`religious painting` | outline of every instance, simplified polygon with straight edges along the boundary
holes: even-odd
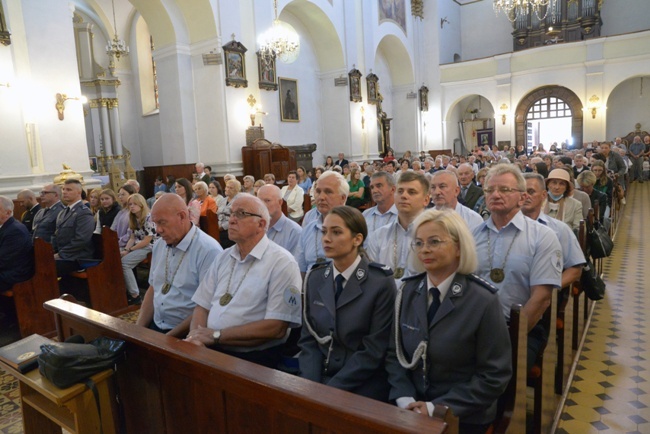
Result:
[[[234,40],[234,34],[233,36],[233,40],[222,47],[224,52],[224,61],[226,76],[226,85],[236,87],[247,87],[248,84],[246,79],[245,56],[247,49],[240,43]]]
[[[428,110],[428,95],[429,89],[424,84],[419,90],[420,111],[425,112],[429,111]]]
[[[90,169],[94,171],[96,174],[98,171],[98,161],[97,157],[89,157],[89,163]]]
[[[258,51],[257,53],[258,63],[259,89],[274,91],[278,89],[276,73],[276,56],[264,56]]]
[[[371,104],[376,104],[378,100],[379,91],[378,86],[378,76],[371,72],[366,78],[367,87],[368,103]]]
[[[481,130],[476,130],[478,147],[479,146],[483,147],[483,146],[487,145],[491,147],[494,145],[494,138],[493,133],[494,135],[493,129],[483,129]]]
[[[397,24],[406,34],[406,7],[405,0],[378,0],[379,12],[379,23],[388,21]]]
[[[361,85],[360,80],[362,75],[360,71],[356,69],[353,64],[353,69],[349,71],[348,76],[349,74],[350,94],[350,101],[355,102],[362,102],[361,89]]]
[[[280,105],[281,121],[286,122],[299,122],[299,106],[298,93],[297,80],[288,78],[278,77],[279,81]]]

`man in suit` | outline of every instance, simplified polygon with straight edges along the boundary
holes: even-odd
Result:
[[[21,221],[27,228],[29,233],[33,233],[33,221],[35,216],[40,209],[41,208],[37,200],[35,195],[32,191],[28,189],[24,189],[17,194],[17,199],[26,210],[21,217]]]
[[[349,161],[344,158],[344,153],[339,153],[338,155],[338,159],[335,163],[335,165],[337,165],[341,167],[342,169],[345,165],[349,165]]]
[[[14,206],[13,201],[4,196],[0,196],[0,293],[10,289],[14,284],[20,282],[27,280],[33,275],[34,269],[34,262],[31,238],[29,233],[24,225],[16,221],[13,217],[13,212]]]
[[[458,195],[458,201],[471,210],[473,210],[476,203],[480,197],[484,194],[482,189],[476,185],[473,181],[475,174],[471,164],[465,163],[459,166],[457,173],[458,179],[460,186],[460,192]]]
[[[58,215],[56,223],[56,230],[52,239],[55,255],[57,274],[61,276],[67,275],[80,268],[79,260],[94,258],[94,247],[92,241],[92,237],[95,227],[95,223],[92,213],[84,204],[81,197],[82,191],[82,184],[77,180],[70,179],[65,181],[62,191],[63,199],[68,206]]]
[[[51,239],[56,229],[56,223],[58,215],[65,207],[60,200],[61,194],[61,188],[53,184],[49,184],[44,186],[40,193],[41,203],[41,208],[35,216],[33,223],[33,238],[42,238],[45,242],[52,243]]]

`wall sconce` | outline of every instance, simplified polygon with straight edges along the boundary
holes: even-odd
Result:
[[[7,88],[11,87],[10,84],[11,83],[6,82],[8,83],[0,83],[0,87],[7,87]]]
[[[261,106],[255,102],[257,102],[255,98],[251,93],[247,99],[247,101],[250,107],[249,112],[249,114],[251,122],[251,127],[255,127],[255,121],[257,114],[261,114],[265,115],[268,113],[266,112],[261,111]],[[262,126],[260,122],[260,127]]]
[[[504,103],[500,106],[501,115],[502,125],[505,125],[506,123],[508,112],[508,105]]]
[[[56,96],[56,102],[55,106],[58,113],[59,120],[64,120],[65,101],[70,100],[79,100],[83,104],[87,103],[88,101],[87,97],[83,96],[79,97],[69,97],[65,94],[57,93]]]
[[[587,109],[591,111],[592,119],[595,119],[597,112],[598,109],[601,108],[601,104],[599,104],[599,99],[596,95],[592,95],[592,96],[589,100],[589,104],[587,105]]]

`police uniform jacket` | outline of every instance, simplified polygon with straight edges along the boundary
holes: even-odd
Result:
[[[8,290],[12,288],[13,284],[27,280],[31,278],[34,272],[34,260],[32,246],[31,237],[25,226],[11,217],[0,227],[0,291]]]
[[[475,275],[456,274],[430,325],[427,320],[428,300],[427,275],[423,273],[405,279],[401,290],[402,294],[399,317],[391,333],[390,346],[386,363],[391,386],[390,399],[395,400],[401,397],[412,397],[417,401],[431,402],[449,406],[462,423],[483,424],[492,422],[496,414],[497,399],[504,391],[512,374],[511,359],[511,348],[509,334],[495,288]],[[412,370],[404,369],[396,357],[396,345],[401,345],[407,361],[411,361],[418,344],[423,340],[428,342],[425,368],[421,358]],[[396,343],[395,330],[398,326],[401,337],[400,342]]]
[[[60,201],[48,208],[41,208],[34,218],[33,225],[33,238],[39,237],[50,244],[52,241],[52,237],[56,229],[56,224],[59,213],[65,209],[65,206]]]
[[[327,372],[324,368],[330,345],[320,345],[303,324],[299,345],[301,349],[299,360],[302,377],[371,398],[387,402],[389,389],[384,363],[388,345],[394,307],[395,287],[391,269],[385,266],[368,262],[367,258],[363,257],[345,286],[339,298],[335,303],[335,287],[332,263],[315,266],[306,278],[305,310],[307,318],[316,333],[322,337],[332,334],[333,342]]]
[[[52,239],[52,243],[55,250],[59,255],[60,259],[65,260],[89,259],[94,257],[94,246],[92,242],[92,237],[95,227],[95,223],[94,218],[89,208],[84,205],[83,202],[78,202],[67,214],[65,209],[60,212],[57,218],[56,231]]]

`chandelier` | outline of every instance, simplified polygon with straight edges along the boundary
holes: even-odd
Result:
[[[278,19],[277,4],[277,0],[274,0],[274,14],[275,18],[272,27],[265,32],[257,39],[260,46],[260,55],[268,59],[277,56],[283,63],[291,63],[295,61],[299,55],[300,47],[299,37],[294,28],[287,23],[283,22]]]
[[[553,8],[553,4],[558,0],[493,0],[493,8],[496,14],[503,12],[511,22],[513,22],[521,17],[534,13],[539,20],[544,20],[548,14],[549,10]]]
[[[127,46],[125,41],[118,38],[116,23],[115,13],[114,0],[112,0],[112,6],[114,27],[114,31],[115,31],[113,39],[107,44],[106,49],[107,54],[112,58],[117,58],[119,62],[120,57],[129,55],[129,47]]]

